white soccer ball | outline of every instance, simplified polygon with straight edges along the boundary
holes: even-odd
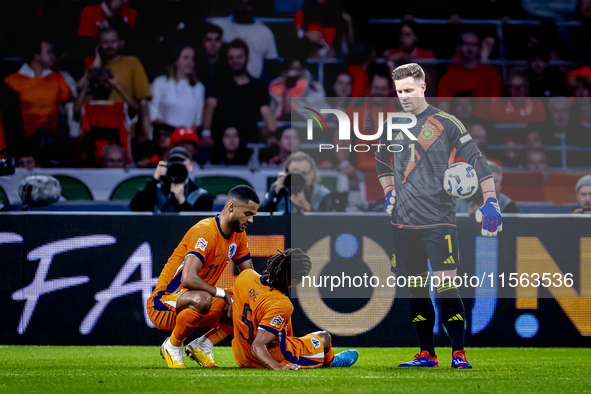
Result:
[[[471,165],[461,162],[452,165],[445,171],[443,181],[443,186],[445,190],[450,196],[462,199],[468,198],[474,195],[478,189],[478,178],[475,170]]]

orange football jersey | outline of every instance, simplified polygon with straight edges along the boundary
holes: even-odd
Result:
[[[181,277],[187,255],[195,255],[202,263],[202,267],[198,274],[208,283],[215,286],[226,266],[232,260],[236,266],[251,258],[248,247],[248,239],[245,232],[240,233],[234,232],[228,236],[222,232],[219,222],[219,216],[202,220],[192,227],[185,235],[167,262],[160,275],[154,292],[156,296],[154,301],[162,295],[171,293],[181,286]]]
[[[240,273],[233,287],[233,308],[234,338],[232,342],[232,347],[236,361],[240,367],[249,367],[253,365],[260,365],[250,351],[250,347],[256,337],[257,331],[261,329],[277,335],[281,334],[284,336],[292,333],[291,324],[291,315],[293,311],[293,305],[286,295],[275,289],[271,290],[270,286],[264,281],[260,275],[253,270],[247,269]],[[272,356],[277,360],[282,359],[281,353],[279,348],[280,342],[276,339],[268,348]]]

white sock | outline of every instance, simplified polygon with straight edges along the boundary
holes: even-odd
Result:
[[[172,344],[170,340],[170,336],[167,340],[167,344],[166,342],[165,346],[169,346],[175,349],[181,349],[184,347],[182,346],[178,347],[173,345]]]
[[[207,338],[204,336],[203,336],[198,339],[198,342],[201,348],[207,352],[211,352],[213,345],[211,341]]]
[[[200,348],[203,350],[211,352],[211,350],[213,346],[212,342],[207,338],[203,336],[193,340],[190,344],[191,346]]]

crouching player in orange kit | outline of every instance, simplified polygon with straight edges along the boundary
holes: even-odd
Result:
[[[316,332],[300,337],[293,337],[291,326],[292,303],[286,295],[289,288],[300,283],[302,277],[308,274],[311,268],[310,258],[301,249],[289,249],[268,259],[267,268],[262,276],[250,268],[241,272],[232,288],[234,301],[233,308],[234,337],[232,347],[236,361],[241,368],[266,368],[274,370],[297,370],[301,368],[336,367],[349,367],[357,361],[359,354],[356,350],[348,350],[335,355],[331,345],[331,335],[325,331]]]
[[[214,286],[229,262],[233,261],[241,271],[253,267],[248,247],[248,240],[245,231],[246,227],[252,223],[259,206],[259,198],[253,189],[247,186],[241,185],[230,190],[223,211],[214,218],[208,218],[200,221],[188,231],[169,259],[160,276],[155,289],[148,301],[147,306],[148,315],[155,326],[162,331],[172,331],[172,335],[163,342],[160,352],[169,368],[186,368],[183,358],[183,342],[198,327],[218,327],[226,316],[229,320],[232,315],[232,296],[223,289]],[[201,364],[201,355],[209,366],[215,366],[211,358],[204,355],[198,347],[192,343],[186,347],[188,354]]]

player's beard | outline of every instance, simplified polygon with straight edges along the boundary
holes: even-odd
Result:
[[[240,233],[244,231],[244,229],[242,228],[240,223],[239,220],[235,220],[231,222],[231,226],[234,233],[235,232]]]

